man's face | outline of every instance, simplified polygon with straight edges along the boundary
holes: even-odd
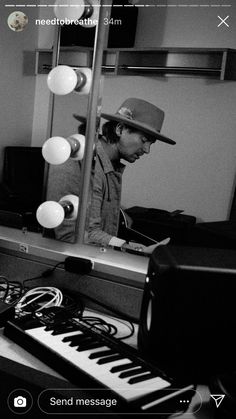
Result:
[[[148,154],[150,151],[150,146],[155,140],[147,134],[140,131],[136,131],[132,132],[126,127],[121,127],[119,133],[120,139],[118,143],[117,142],[117,146],[119,153],[120,159],[123,159],[131,163],[135,162],[137,160],[144,154]]]

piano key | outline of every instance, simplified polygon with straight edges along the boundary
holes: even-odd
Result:
[[[43,326],[38,328],[30,329],[25,331],[29,336],[42,345],[50,349],[56,356],[56,354],[65,359],[73,366],[79,370],[77,371],[83,371],[92,377],[106,387],[112,390],[127,401],[135,400],[142,396],[149,394],[157,390],[165,388],[170,386],[170,382],[159,377],[154,377],[151,379],[137,383],[129,384],[130,378],[126,378],[120,379],[117,374],[111,373],[111,369],[120,365],[129,363],[130,360],[125,354],[123,359],[121,353],[120,357],[121,359],[111,361],[108,363],[101,365],[97,363],[97,359],[90,359],[89,357],[93,351],[98,351],[111,348],[103,343],[103,347],[99,349],[93,349],[81,352],[76,351],[74,347],[69,346],[68,342],[63,342],[58,335],[54,336],[49,332],[47,332]]]
[[[97,363],[98,365],[102,365],[113,362],[114,361],[119,360],[124,358],[123,356],[119,354],[114,354],[116,355],[112,355],[104,357],[98,360]]]
[[[41,327],[36,329],[27,330],[26,333],[30,335],[40,342],[41,342],[46,345],[45,346],[49,347],[54,348],[54,350],[60,353],[60,350],[66,357],[69,353],[70,354],[76,355],[76,349],[70,347],[68,342],[64,343],[60,337],[61,336],[53,336],[51,333],[47,332],[45,333],[44,327]],[[111,349],[102,342],[103,346],[99,348],[91,349],[90,351],[86,351],[86,355],[84,355],[88,358],[88,362],[90,361],[89,356],[90,355],[101,350],[107,350]],[[127,362],[129,360],[125,359],[125,361],[117,361],[116,365]],[[82,353],[79,358],[82,359]],[[62,339],[65,335],[61,335]],[[74,333],[78,333],[76,332],[71,332]],[[96,364],[96,361],[93,362]]]
[[[84,339],[80,340],[76,338],[76,336],[73,338],[72,336],[70,343],[68,340],[69,346],[73,347],[77,347],[76,349],[85,347],[85,346],[95,342],[95,339],[91,337],[92,338],[86,339]],[[102,342],[100,342],[100,346],[102,346]]]
[[[41,332],[42,334],[43,330],[47,332],[47,335],[46,335],[51,341],[52,342],[57,342],[57,340],[62,341],[63,341],[63,339],[69,336],[84,334],[83,333],[81,330],[77,330],[65,331],[65,333],[62,333],[54,335],[52,329],[51,331],[47,331],[46,327],[42,327]],[[40,331],[39,332],[40,334]]]
[[[81,328],[80,330],[77,325],[71,325],[65,324],[67,325],[62,325],[54,327],[53,332],[52,330],[52,335],[58,335],[66,333],[64,332],[76,331],[81,332]]]
[[[117,353],[117,350],[109,349],[105,351],[100,351],[92,354],[88,357],[91,359],[94,359],[99,358],[106,355],[112,355]]]
[[[139,382],[140,383],[129,385],[129,378],[124,379],[120,379],[117,375],[112,374],[112,380],[110,377],[109,370],[103,369],[111,364],[106,364],[101,366],[99,367],[104,367],[99,373],[99,378],[102,382],[106,382],[109,388],[110,388],[128,401],[134,400],[140,397],[151,393],[155,391],[163,389],[170,386],[169,382],[159,377],[153,378],[152,380]],[[93,369],[93,370],[95,374],[95,369]]]
[[[129,384],[135,384],[139,382],[146,381],[155,377],[156,377],[156,375],[150,372],[149,373],[141,375],[137,377],[133,377],[133,378],[129,380]]]
[[[101,341],[95,341],[96,340],[83,344],[79,345],[79,348],[78,346],[77,351],[82,352],[82,351],[86,351],[94,348],[101,348],[103,344]]]
[[[125,378],[140,374],[144,372],[148,372],[149,371],[145,368],[141,366],[139,366],[133,369],[129,369],[128,371],[123,372],[119,374],[119,378]]]
[[[133,380],[138,377],[131,378],[127,381],[132,388],[133,385],[136,390],[141,388],[141,389],[146,386],[150,388],[154,385],[157,390],[164,388],[165,388],[165,384],[163,388],[163,383],[167,383],[167,381],[159,377],[155,377],[157,376],[154,377],[149,379],[148,378],[147,376],[146,380],[143,379],[138,382],[134,383],[132,383],[132,379]],[[130,382],[131,381],[131,384]]]
[[[110,388],[128,401],[133,400],[139,397],[150,393],[170,386],[169,382],[159,377],[146,382],[138,383],[135,385],[131,385],[128,383],[128,379],[120,379],[115,375],[110,373],[110,368],[120,364],[127,364],[127,358],[116,361],[112,363],[106,364],[101,365],[95,364],[86,371],[89,372],[99,379],[99,381]]]
[[[48,345],[52,344],[54,346],[60,344],[60,346],[62,342],[64,343],[63,350],[66,355],[67,349],[68,348],[70,348],[69,342],[63,342],[63,338],[62,340],[59,336],[56,337],[57,339],[56,341],[54,337],[50,338],[48,335],[47,340]],[[105,351],[110,349],[109,347],[105,346],[103,342],[100,342],[100,345],[96,347],[92,348],[90,348],[90,355],[94,354],[99,351]],[[61,337],[65,337],[68,336],[68,332],[67,334],[61,335]],[[72,332],[71,335],[74,334],[78,333],[76,332]],[[78,350],[78,348],[73,348],[73,350]]]
[[[75,339],[67,342],[65,343],[68,343],[70,347],[72,347],[76,348],[76,350],[81,346],[83,346],[83,344],[78,341],[79,340]],[[93,341],[90,339],[85,341],[88,342],[86,343]]]
[[[38,328],[36,334],[43,337],[45,341],[45,344],[50,347],[50,345],[53,347],[57,345],[59,345],[63,344],[64,351],[66,352],[70,342],[63,342],[64,338],[68,337],[70,338],[73,336],[83,335],[83,333],[80,329],[80,331],[76,330],[72,332],[68,332],[63,334],[58,335],[53,335],[53,333],[51,332],[46,332],[44,335],[45,329],[43,326],[42,328]]]
[[[111,373],[114,373],[129,369],[134,366],[137,366],[137,362],[134,362],[130,361],[129,363],[120,365],[113,367],[110,369]]]
[[[63,338],[63,342],[67,342],[74,343],[75,341],[79,342],[87,340],[91,340],[92,338],[92,336],[84,333],[79,333],[76,335],[77,334],[69,336],[68,336],[65,338]]]

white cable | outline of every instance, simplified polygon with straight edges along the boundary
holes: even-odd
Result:
[[[61,291],[57,288],[53,287],[37,287],[28,291],[19,301],[16,306],[16,310],[23,311],[27,313],[31,313],[31,311],[26,311],[28,306],[34,302],[45,297],[52,297],[48,302],[48,300],[43,304],[38,308],[34,311],[38,311],[42,310],[47,307],[52,306],[60,306],[63,300],[63,295]],[[30,299],[28,298],[33,297]]]

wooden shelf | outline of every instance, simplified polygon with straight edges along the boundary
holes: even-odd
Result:
[[[200,48],[148,48],[140,49],[132,48],[110,49],[108,48],[104,50],[102,68],[103,74],[118,75],[139,75],[162,76],[174,75],[179,76],[204,77],[208,77],[221,80],[236,80],[236,50],[232,49]],[[75,67],[92,67],[93,49],[84,47],[62,47],[60,50],[59,64],[66,64]],[[45,74],[49,72],[51,68],[52,56],[52,50],[36,50],[36,74]]]
[[[85,48],[65,47],[60,49],[59,62],[60,65],[67,65],[73,67],[87,67],[91,68],[92,66],[93,53],[93,49]],[[52,49],[37,49],[35,55],[35,74],[48,74],[52,67],[52,56],[53,52]]]

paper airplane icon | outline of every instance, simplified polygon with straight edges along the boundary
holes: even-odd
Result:
[[[212,397],[216,404],[217,409],[218,408],[223,400],[225,396],[224,394],[210,394],[211,398]]]

